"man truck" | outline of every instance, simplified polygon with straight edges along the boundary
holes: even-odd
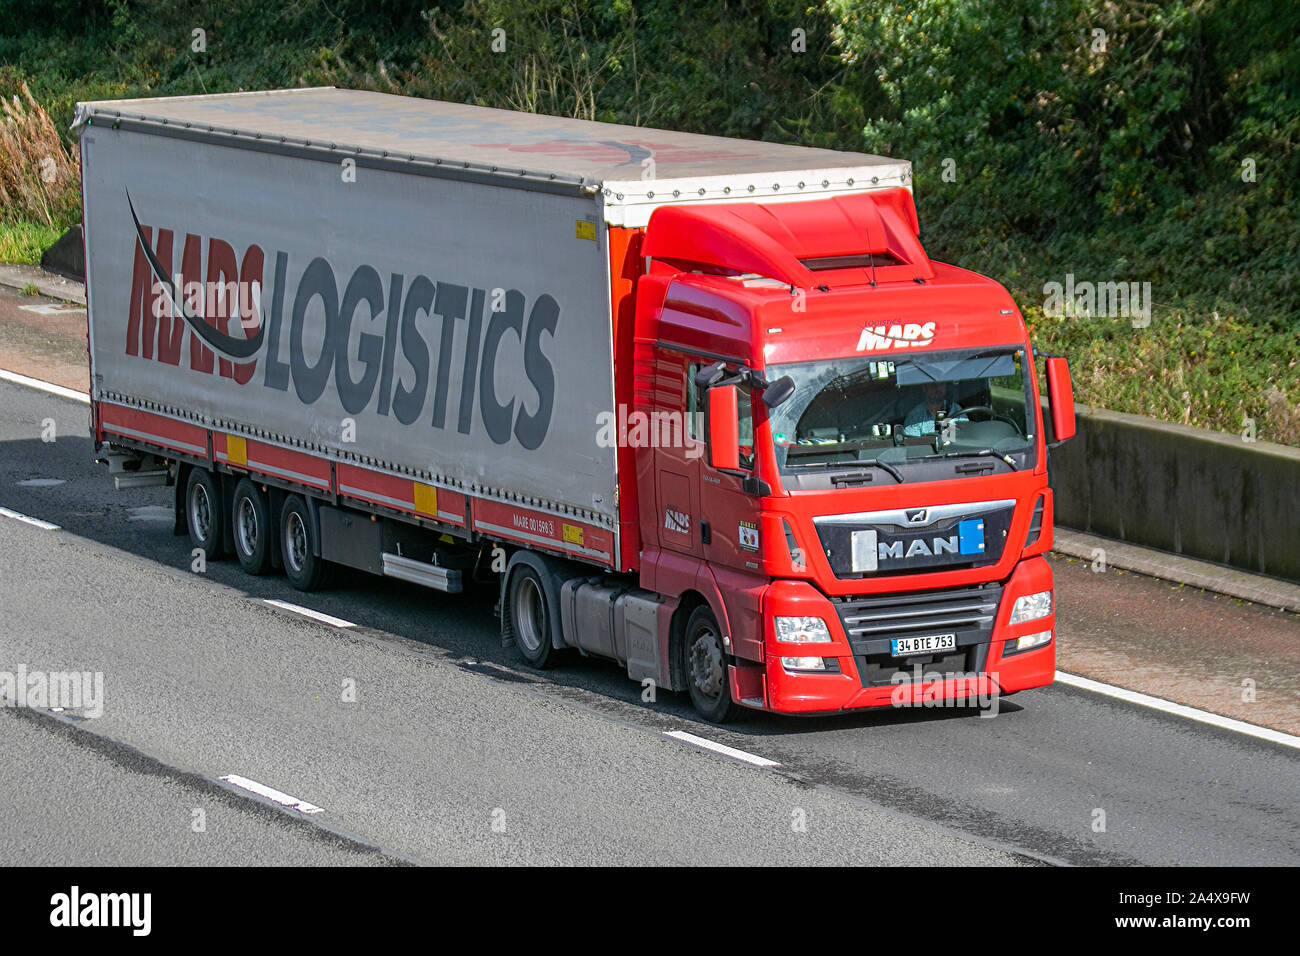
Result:
[[[633,679],[687,694],[703,718],[723,722],[743,707],[794,715],[1006,695],[1053,681],[1055,656],[1048,449],[1075,431],[1070,375],[1063,358],[1043,359],[1048,412],[1040,405],[1038,367],[1022,316],[1007,291],[991,279],[930,259],[922,246],[909,163],[877,156],[556,118],[368,92],[318,88],[78,104],[87,264],[92,427],[96,450],[119,487],[175,486],[176,530],[211,559],[232,553],[251,575],[281,570],[295,588],[312,591],[342,567],[457,593],[474,578],[499,583],[501,632],[531,666],[545,668],[570,651],[613,660]]]

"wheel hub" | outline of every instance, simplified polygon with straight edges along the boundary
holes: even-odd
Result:
[[[191,517],[195,533],[200,540],[207,541],[211,530],[211,506],[206,489],[202,484],[195,484],[191,496]]]
[[[245,497],[240,501],[237,524],[241,549],[246,555],[252,555],[257,549],[259,531],[256,510],[252,501]]]
[[[305,562],[307,549],[306,532],[301,517],[296,513],[291,513],[288,518],[286,530],[287,538],[286,558],[295,572],[301,571]]]
[[[691,647],[691,668],[693,682],[698,690],[711,699],[719,696],[723,687],[724,665],[722,651],[716,636],[711,631],[705,631],[697,636]]]
[[[519,640],[530,651],[536,651],[541,645],[545,631],[545,623],[543,619],[543,601],[536,582],[531,578],[523,578],[516,591],[513,612],[514,629]]]

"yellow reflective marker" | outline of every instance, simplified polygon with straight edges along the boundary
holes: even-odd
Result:
[[[595,223],[583,220],[577,220],[575,223],[575,232],[576,238],[597,241],[597,231]]]
[[[414,490],[413,497],[415,512],[436,517],[437,511],[437,492],[435,487],[418,482],[413,482]]]
[[[246,440],[243,436],[228,435],[226,443],[227,445],[227,458],[229,463],[243,465],[247,465],[247,453]]]

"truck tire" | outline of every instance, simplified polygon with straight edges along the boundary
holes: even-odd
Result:
[[[271,570],[273,548],[276,536],[272,525],[267,497],[253,481],[246,477],[240,479],[234,491],[231,510],[233,549],[242,569],[251,575],[260,576]]]
[[[282,562],[286,576],[295,589],[306,592],[318,590],[328,586],[331,568],[328,562],[315,553],[316,549],[317,532],[311,511],[301,495],[291,494],[285,498],[281,511],[279,525],[279,538]]]
[[[726,648],[722,644],[721,630],[713,613],[707,605],[700,605],[691,613],[686,625],[682,643],[686,686],[696,711],[707,721],[720,724],[734,719],[740,709],[731,698]]]
[[[216,478],[206,469],[195,467],[190,469],[184,498],[185,522],[193,547],[204,552],[205,560],[217,560],[222,556],[223,518],[223,500]]]
[[[553,619],[546,585],[538,571],[528,564],[521,563],[514,570],[510,578],[502,611],[503,636],[512,640],[529,666],[543,670],[555,664],[556,654],[553,646],[551,623]]]

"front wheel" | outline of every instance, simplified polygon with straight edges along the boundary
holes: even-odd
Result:
[[[686,682],[692,703],[699,714],[711,723],[724,723],[733,719],[740,709],[731,698],[726,652],[722,642],[720,626],[709,606],[701,605],[692,612],[687,622],[683,644]]]

